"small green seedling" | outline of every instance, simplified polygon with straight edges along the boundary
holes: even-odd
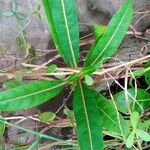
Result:
[[[39,117],[40,121],[45,123],[53,121],[56,117],[56,115],[52,112],[44,112],[40,114]]]
[[[133,147],[134,143],[136,138],[138,138],[137,140],[139,140],[139,137],[141,139],[146,142],[150,142],[150,135],[144,131],[140,129],[138,129],[138,122],[140,121],[140,117],[139,113],[135,111],[135,112],[132,113],[130,117],[130,124],[132,128],[131,132],[128,137],[126,141],[126,146],[129,148]]]
[[[145,101],[142,101],[142,96],[146,98],[150,95],[145,92],[141,97],[141,91],[139,91],[137,95],[134,88],[128,90],[127,94],[131,104],[127,106],[125,102],[125,97],[126,93],[122,92],[114,96],[115,105],[111,100],[108,100],[94,89],[90,87],[93,83],[91,76],[94,72],[101,68],[101,64],[105,62],[114,54],[124,38],[132,19],[133,9],[132,0],[126,0],[120,9],[115,13],[107,27],[101,26],[95,26],[95,37],[96,39],[89,51],[86,57],[85,61],[81,70],[69,76],[57,80],[47,81],[36,81],[8,90],[0,93],[0,111],[14,111],[31,108],[50,100],[60,93],[67,84],[71,84],[74,90],[73,99],[73,110],[76,122],[78,141],[79,146],[81,150],[102,150],[105,146],[103,138],[103,133],[106,133],[121,140],[129,147],[133,143],[135,132],[131,134],[127,123],[117,109],[119,109],[122,113],[129,114],[128,109],[129,106],[132,112],[136,111],[141,113],[145,106]],[[79,62],[79,30],[77,13],[75,0],[42,0],[43,4],[49,27],[50,27],[52,36],[57,49],[63,60],[75,70],[77,69]],[[48,66],[47,72],[57,72],[56,65]],[[45,114],[42,114],[40,118],[45,122],[49,120],[49,113]],[[140,138],[141,135],[141,131],[135,131]],[[132,123],[134,129],[136,125]]]

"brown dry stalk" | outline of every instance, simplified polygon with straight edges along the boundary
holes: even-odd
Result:
[[[81,70],[81,68],[76,69],[64,68],[58,68],[58,71],[62,71],[63,72],[47,73],[41,72],[43,73],[33,71],[29,72],[12,72],[14,73],[8,72],[10,73],[6,72],[2,72],[1,70],[0,75],[1,76],[16,76],[31,77],[40,78],[38,79],[53,80],[48,77],[44,77],[47,76],[51,76],[66,75],[70,75],[74,73],[79,73]],[[95,72],[92,74],[98,75],[100,76],[105,74],[119,69],[124,67],[127,68],[125,67],[130,67],[136,65],[140,63],[146,62],[150,57],[150,55],[148,55],[141,58],[137,59],[136,59],[132,61],[124,63],[120,63],[119,65],[106,69],[103,69]],[[37,66],[33,65],[30,67],[36,67],[37,69]],[[40,66],[40,68],[45,68],[45,66]]]

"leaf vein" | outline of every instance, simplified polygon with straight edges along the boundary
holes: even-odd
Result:
[[[93,148],[92,138],[90,126],[88,115],[87,108],[86,110],[85,98],[82,85],[80,81],[79,82],[80,88],[82,100],[84,108],[84,110],[86,118],[88,128],[88,132],[90,141],[90,144],[91,150],[95,150]]]
[[[66,15],[65,7],[64,2],[64,0],[61,0],[62,7],[63,11],[63,15],[64,17],[65,23],[67,34],[69,45],[70,48],[73,61],[74,65],[73,63],[74,67],[77,67],[77,65],[75,57],[73,48],[71,40],[71,38],[69,30],[68,23]]]
[[[91,65],[94,65],[96,62],[104,52],[107,48],[110,43],[116,34],[118,30],[126,15],[128,11],[128,9],[126,9],[125,13],[122,18],[118,26],[117,27],[116,31],[115,31],[110,39],[106,45],[103,49],[102,51]]]
[[[11,102],[18,99],[23,98],[25,98],[36,95],[37,94],[39,94],[52,90],[62,86],[66,84],[63,82],[63,83],[52,87],[47,89],[43,90],[33,93],[26,95],[18,97],[4,101],[1,101],[0,104],[2,104],[6,102],[6,101],[8,102],[6,103]]]

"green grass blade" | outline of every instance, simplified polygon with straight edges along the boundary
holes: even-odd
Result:
[[[102,129],[100,125],[101,122],[99,113],[96,105],[96,101],[94,96],[95,95],[91,94],[92,89],[91,91],[86,85],[79,82],[80,83],[76,86],[74,94],[73,105],[74,112],[77,125],[77,130],[78,140],[80,147],[81,150],[102,150],[103,148],[103,142]]]
[[[56,47],[57,47],[60,54],[63,58],[67,64],[69,64],[73,67],[77,67],[78,62],[79,46],[79,34],[78,19],[76,9],[76,4],[75,0],[42,0],[45,11],[45,13],[47,17],[48,23],[50,27],[51,31]]]
[[[121,43],[125,35],[131,21],[133,12],[133,7],[132,0],[126,0],[122,7],[121,7],[113,17],[110,22],[104,34],[96,44],[94,48],[91,49],[92,52],[88,52],[91,54],[89,55],[87,55],[87,57],[85,61],[84,67],[92,66],[98,64],[103,61],[105,60],[106,61],[117,49]]]
[[[0,93],[0,111],[14,111],[18,110],[31,108],[35,106],[39,105],[49,100],[59,94],[63,88],[65,83],[61,81],[57,80],[53,80],[55,81],[40,81],[34,82],[8,90]]]
[[[34,131],[30,129],[24,128],[18,125],[10,123],[6,121],[1,118],[0,119],[0,123],[3,123],[7,125],[15,128],[26,132],[37,136],[40,138],[44,138],[49,140],[58,141],[59,142],[67,145],[78,146],[78,145],[70,141],[68,141],[56,138],[49,135],[44,134],[36,131]]]

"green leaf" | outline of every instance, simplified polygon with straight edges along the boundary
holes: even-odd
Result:
[[[139,113],[135,111],[135,112],[132,113],[130,117],[130,122],[133,128],[133,130],[136,130],[138,121],[139,121],[140,117]]]
[[[133,72],[134,76],[140,76],[145,75],[145,78],[148,85],[150,85],[150,62],[148,62],[145,66],[145,68],[140,70],[137,70]]]
[[[0,140],[2,138],[5,132],[5,124],[0,122]]]
[[[72,127],[76,126],[75,125],[75,119],[73,110],[69,110],[65,105],[65,107],[64,111],[63,111],[66,116],[67,116],[69,120],[68,119],[68,124]]]
[[[133,130],[128,137],[126,141],[126,146],[127,148],[131,148],[133,145],[135,136],[135,132]]]
[[[6,90],[16,87],[21,86],[22,83],[16,80],[10,80],[6,82],[3,84],[4,89]]]
[[[55,75],[56,78],[62,80],[64,80],[66,76],[67,75],[61,74],[57,75]],[[62,71],[57,71],[58,74],[59,72],[62,73]]]
[[[69,64],[74,67],[77,67],[78,62],[79,48],[79,34],[78,19],[76,9],[76,5],[75,0],[42,0],[43,2],[44,7],[46,16],[52,33],[52,36],[56,46],[57,47],[60,54],[63,58],[67,64]]]
[[[141,138],[142,140],[146,142],[150,142],[150,135],[144,131],[142,130],[138,130],[137,128],[136,132],[137,136]]]
[[[63,88],[65,83],[61,81],[57,80],[53,80],[55,81],[40,81],[34,82],[17,87],[0,93],[0,111],[13,111],[25,109],[31,108],[35,106],[39,105],[49,100],[59,94]]]
[[[53,64],[51,65],[50,65],[46,68],[46,72],[49,73],[55,72],[57,69],[57,65]]]
[[[76,83],[78,81],[79,75],[78,73],[73,73],[75,74],[70,75],[67,80],[68,80],[69,83],[72,84]]]
[[[131,88],[127,90],[128,96],[128,100],[130,108],[132,108],[132,111],[136,111],[141,112],[142,108],[145,110],[149,108],[150,106],[150,94],[146,91],[142,89],[139,89],[138,87],[137,91],[137,95],[136,96],[135,89],[133,88]],[[119,110],[124,113],[128,113],[128,104],[126,103],[125,92],[126,91],[122,91],[120,92],[115,95],[114,96],[114,100],[115,100]],[[135,106],[134,104],[135,101]]]
[[[145,72],[145,69],[143,69],[139,70],[133,71],[133,75],[136,77],[142,76]]]
[[[107,27],[101,24],[99,25],[95,24],[94,27],[94,35],[96,40],[100,40],[98,39],[103,35],[106,30]]]
[[[85,83],[90,86],[94,84],[94,82],[91,76],[87,75],[85,77]]]
[[[14,15],[15,14],[11,11],[5,11],[3,14],[3,16],[10,17]]]
[[[85,75],[89,75],[96,71],[99,67],[99,64],[96,65],[87,67],[86,67],[81,70],[80,75],[80,76],[84,77]]]
[[[74,113],[73,110],[69,110],[65,105],[65,108],[63,112],[65,112],[63,113],[69,117],[74,117]]]
[[[150,120],[146,120],[144,121],[139,121],[137,125],[137,128],[145,131],[148,129],[149,129],[150,125]]]
[[[91,54],[89,55],[87,55],[87,57],[85,61],[84,67],[91,66],[98,64],[104,60],[105,58],[105,61],[115,52],[121,43],[123,39],[125,36],[127,30],[130,24],[132,17],[133,11],[133,7],[132,0],[126,0],[122,7],[118,10],[111,20],[104,34],[95,45],[94,49],[91,49],[92,52],[88,52]]]
[[[44,112],[40,114],[39,117],[40,121],[44,122],[45,123],[50,122],[48,121],[53,121],[56,117],[56,115],[52,112]]]
[[[145,79],[147,84],[150,86],[150,61],[145,65],[145,69],[148,71],[145,71],[144,76],[145,74]]]
[[[96,101],[91,89],[89,89],[86,85],[79,82],[79,84],[75,87],[73,103],[73,107],[76,121],[77,126],[77,130],[78,140],[80,147],[81,150],[102,150],[103,148],[103,142],[102,129],[100,125],[101,120],[100,117],[96,104]]]
[[[115,108],[113,103],[111,102],[113,101],[108,100],[102,95],[98,93],[95,90],[94,94],[96,98],[97,104],[98,109],[102,120],[102,124],[103,128],[104,128],[113,133],[121,135],[122,135],[122,133],[125,138],[129,133],[129,128],[127,123],[119,113],[119,118]]]
[[[20,81],[20,80],[16,78],[11,80],[8,80],[8,79],[4,77],[3,82],[3,88],[6,90],[17,87],[22,85],[22,81]]]

